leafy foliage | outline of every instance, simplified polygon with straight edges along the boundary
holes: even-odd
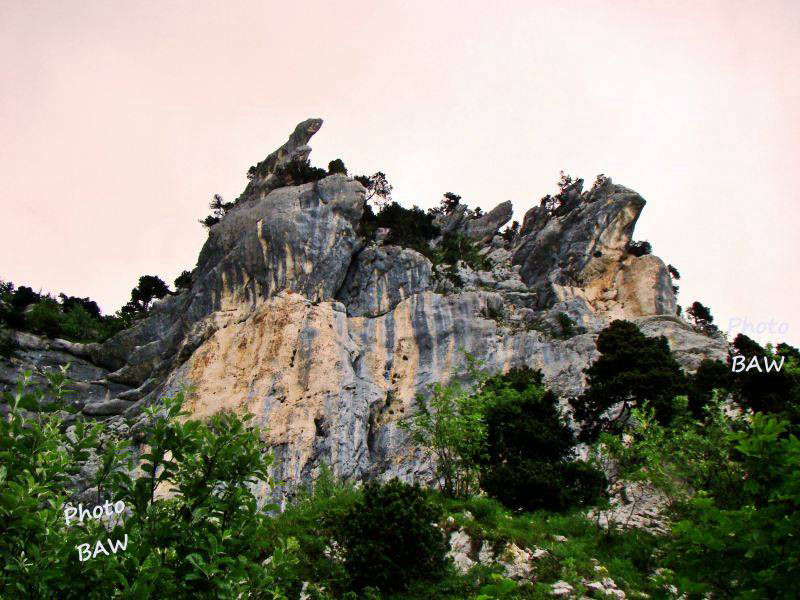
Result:
[[[270,549],[265,533],[266,514],[259,508],[252,487],[267,482],[271,456],[263,452],[258,430],[231,413],[221,413],[204,422],[185,420],[180,396],[147,410],[149,425],[144,435],[146,451],[138,457],[141,477],[132,478],[132,454],[127,442],[116,442],[105,437],[100,423],[89,427],[79,420],[70,434],[61,433],[56,416],[24,412],[41,406],[43,393],[31,387],[31,373],[21,381],[16,392],[6,394],[8,417],[0,420],[0,484],[0,558],[5,567],[0,573],[1,597],[64,598],[241,598],[284,598],[297,548],[295,540],[276,541]],[[130,510],[124,521],[109,525],[108,531],[98,520],[68,527],[62,513],[69,496],[70,477],[77,473],[91,448],[100,448],[100,466],[91,483],[101,500],[123,501]],[[81,562],[76,551],[77,544],[107,537],[118,540],[127,534],[128,542],[125,551]],[[63,373],[50,377],[50,395],[60,402],[65,392]],[[269,566],[262,564],[271,555]]]
[[[409,433],[413,442],[423,448],[435,460],[437,477],[441,491],[448,497],[464,497],[477,490],[480,457],[485,452],[486,430],[482,409],[483,398],[472,391],[479,386],[484,376],[472,362],[470,369],[475,388],[469,390],[454,382],[444,385],[437,383],[432,386],[430,397],[426,399],[420,395],[416,398],[417,412],[397,425]]]
[[[441,575],[444,568],[447,543],[443,534],[435,525],[441,516],[438,508],[427,500],[426,494],[417,486],[410,486],[395,479],[385,484],[371,482],[365,485],[363,494],[343,516],[338,528],[337,539],[342,549],[345,567],[356,590],[372,585],[385,593],[405,588],[415,579],[431,579]]]
[[[274,174],[282,186],[294,186],[317,181],[329,175],[324,169],[312,166],[309,159],[302,159],[296,158],[276,167]]]
[[[593,442],[602,431],[620,432],[630,418],[631,410],[647,401],[654,409],[659,422],[668,423],[675,414],[674,398],[685,391],[686,381],[683,372],[671,353],[666,337],[649,338],[640,332],[636,325],[626,321],[616,320],[599,334],[596,344],[600,357],[587,369],[588,387],[581,396],[570,400],[576,420],[582,424],[579,439]]]
[[[787,344],[779,344],[777,348],[763,347],[744,334],[738,334],[733,343],[733,352],[729,357],[729,370],[732,364],[733,356],[738,355],[744,356],[747,363],[755,356],[760,360],[764,357],[777,363],[783,360],[784,366],[780,371],[763,372],[755,369],[730,374],[731,388],[738,403],[745,408],[779,415],[790,422],[794,427],[800,426],[800,362],[797,349]]]
[[[328,174],[332,175],[337,174],[347,175],[348,173],[347,169],[342,159],[338,158],[329,162],[328,169]]]
[[[191,289],[193,283],[191,271],[185,270],[174,280],[174,285],[177,290],[186,290]]]
[[[386,176],[383,172],[377,172],[370,176],[363,175],[354,177],[354,179],[363,185],[366,190],[365,201],[373,201],[381,211],[392,202],[391,195],[393,187],[389,182]],[[365,210],[369,207],[365,204]]]
[[[474,270],[487,270],[491,268],[490,261],[484,256],[479,253],[479,249],[471,239],[461,234],[449,234],[444,236],[434,255],[434,264],[444,263],[455,265],[460,261],[462,261]]]
[[[713,400],[714,392],[718,390],[723,391],[730,389],[732,385],[730,369],[726,364],[716,360],[704,359],[699,365],[697,370],[690,380],[688,390],[688,407],[695,419],[704,419],[705,407]]]
[[[373,239],[377,228],[389,228],[390,232],[385,240],[386,244],[396,245],[411,248],[430,258],[434,255],[428,242],[439,234],[439,228],[433,224],[433,217],[415,206],[410,209],[404,208],[395,201],[381,208],[376,216],[369,205],[365,205],[359,225],[359,233],[369,239]]]
[[[97,303],[90,299],[59,294],[59,300],[49,295],[35,292],[28,286],[15,287],[13,283],[0,281],[0,354],[9,355],[14,351],[15,345],[8,330],[13,329],[32,332],[41,335],[64,338],[72,341],[83,342],[103,341],[124,327],[127,321],[119,315],[113,316],[103,316]]]
[[[712,402],[703,421],[681,421],[679,426],[665,427],[658,422],[649,408],[637,409],[631,445],[625,446],[616,437],[604,436],[603,443],[629,478],[650,481],[670,499],[676,519],[662,551],[672,584],[688,594],[736,598],[791,598],[800,566],[796,561],[800,548],[800,443],[794,435],[787,435],[789,423],[762,413],[755,413],[751,419],[728,416],[721,402]]]
[[[647,241],[633,241],[628,246],[628,254],[638,257],[644,256],[652,253],[652,248],[651,244]]]
[[[544,508],[562,510],[570,506],[592,503],[603,494],[607,483],[603,474],[582,461],[573,461],[576,441],[570,426],[558,409],[558,398],[543,387],[541,372],[523,368],[488,378],[481,389],[487,433],[487,450],[481,463],[481,486],[491,496],[496,498],[512,509],[533,510]]]

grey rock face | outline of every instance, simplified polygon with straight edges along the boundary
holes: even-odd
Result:
[[[348,315],[374,317],[391,311],[402,299],[432,288],[432,266],[429,260],[414,250],[395,246],[378,247],[374,246],[365,249],[355,256],[344,283],[337,297],[346,307]]]
[[[631,239],[632,233],[645,202],[636,192],[609,182],[590,201],[578,204],[575,208],[565,214],[547,219],[542,216],[539,206],[527,212],[522,230],[524,234],[513,258],[513,263],[521,265],[521,275],[526,284],[533,287],[543,282],[580,286],[584,281],[584,271],[592,261],[617,261],[622,258]]]
[[[688,371],[695,371],[703,359],[717,360],[725,363],[727,356],[727,343],[724,337],[720,334],[710,337],[697,331],[687,322],[675,316],[667,315],[656,315],[633,320],[646,336],[654,337],[662,335],[666,337],[672,351],[680,365]]]
[[[479,218],[470,218],[467,206],[459,204],[450,213],[439,215],[434,219],[434,223],[440,228],[442,235],[453,234],[461,234],[476,240],[490,238],[504,225],[510,220],[513,212],[513,206],[509,200],[498,205],[489,212]]]
[[[212,313],[242,304],[255,304],[258,299],[271,297],[285,290],[297,292],[316,301],[330,300],[341,286],[353,255],[361,245],[354,231],[363,210],[364,190],[360,184],[340,175],[333,175],[315,183],[276,189],[263,198],[256,197],[246,200],[213,228],[201,252],[192,289],[156,307],[151,316],[102,345],[111,366],[125,365],[108,377],[126,385],[138,386],[154,375],[163,375],[178,364],[171,358],[186,358],[213,331],[199,321]]]
[[[482,239],[488,236],[492,236],[504,225],[510,221],[513,213],[513,206],[509,200],[498,205],[488,213],[478,218],[472,219],[465,223],[464,232],[467,236],[476,239]]]

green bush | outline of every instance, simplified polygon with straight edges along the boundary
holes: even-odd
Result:
[[[559,312],[556,317],[560,328],[560,338],[567,339],[576,335],[575,327],[575,323],[565,312]]]
[[[98,326],[99,324],[98,319],[94,318],[80,305],[75,305],[61,317],[61,330],[64,337],[71,340],[81,342],[90,342],[98,339]]]
[[[179,276],[174,280],[174,285],[177,290],[187,290],[191,289],[193,282],[193,278],[191,272],[187,270],[183,270]]]
[[[485,450],[486,430],[482,408],[483,398],[455,382],[446,385],[436,384],[432,386],[431,394],[427,399],[420,394],[416,399],[416,412],[405,420],[398,423],[399,427],[410,434],[410,440],[419,446],[435,461],[437,478],[441,491],[448,497],[465,497],[477,491],[480,459]],[[478,385],[482,376],[471,363],[471,372]]]
[[[416,206],[410,209],[405,208],[396,202],[393,202],[384,206],[376,215],[369,205],[365,205],[359,225],[359,233],[368,239],[373,239],[377,228],[389,228],[390,232],[384,242],[388,245],[396,245],[411,248],[416,250],[429,258],[433,258],[433,252],[428,242],[439,234],[439,228],[433,224],[433,217]]]
[[[448,544],[444,535],[435,525],[441,515],[439,509],[427,499],[426,494],[417,486],[410,486],[395,479],[385,484],[370,482],[364,486],[363,496],[343,516],[339,525],[337,539],[343,551],[345,567],[355,588],[362,589],[367,586],[375,586],[385,593],[407,588],[413,580],[435,579],[443,575]]]
[[[131,324],[131,319],[122,313],[111,316],[103,316],[97,303],[88,298],[74,297],[59,293],[60,303],[50,296],[37,293],[27,286],[16,288],[12,283],[0,281],[0,329],[6,328],[27,331],[51,337],[58,337],[77,342],[101,342]],[[10,335],[6,333],[0,333],[0,353],[7,355],[13,350]]]
[[[26,312],[25,319],[26,323],[31,331],[38,334],[53,338],[62,336],[62,322],[63,316],[58,303],[50,298],[45,298],[35,304],[30,310]]]
[[[651,244],[647,241],[642,241],[638,242],[631,242],[628,247],[628,253],[636,257],[640,257],[652,253],[652,248]]]
[[[800,555],[800,440],[788,433],[789,422],[758,412],[752,418],[731,416],[721,401],[713,401],[706,407],[707,416],[701,421],[682,420],[667,427],[661,425],[648,407],[636,410],[631,445],[621,444],[618,438],[606,435],[602,440],[602,447],[611,454],[625,479],[648,481],[664,494],[670,502],[673,514],[672,537],[666,538],[660,552],[664,566],[671,568],[668,579],[682,591],[697,598],[705,594],[727,598],[795,598],[794,584],[800,572],[796,557]]]
[[[147,409],[147,426],[143,436],[144,451],[138,458],[139,478],[132,478],[132,449],[127,441],[113,441],[104,434],[101,423],[88,427],[79,419],[70,435],[62,432],[57,416],[26,412],[41,407],[43,394],[31,385],[31,373],[26,374],[15,392],[4,394],[9,414],[0,421],[0,546],[0,598],[242,598],[286,598],[284,591],[301,583],[292,578],[297,560],[295,540],[270,541],[265,524],[268,519],[252,490],[269,479],[270,455],[264,453],[259,430],[231,413],[221,413],[204,422],[185,419],[180,396]],[[97,451],[100,466],[89,484],[97,491],[98,503],[123,501],[130,514],[108,530],[97,520],[67,526],[64,516],[64,504],[70,499],[71,477],[78,473],[92,448]],[[127,540],[124,551],[81,561],[77,545],[106,539]],[[50,377],[49,396],[60,402],[65,391],[63,377]]]
[[[779,371],[763,372],[756,369],[734,373],[729,372],[732,391],[737,402],[743,407],[756,411],[772,413],[787,419],[797,428],[800,424],[800,362],[797,349],[787,344],[779,344],[777,348],[763,347],[744,334],[738,334],[733,343],[733,353],[746,357],[746,365],[755,355],[760,362],[764,357],[779,363],[783,360],[783,368]],[[728,370],[732,365],[733,354],[729,358]]]
[[[283,186],[294,186],[317,181],[329,175],[325,170],[311,165],[309,159],[299,160],[295,159],[277,167],[275,171],[275,176]]]
[[[340,174],[347,175],[348,173],[347,169],[342,159],[337,158],[329,162],[328,169],[328,174]]]
[[[487,450],[481,463],[481,486],[491,496],[496,498],[511,509],[532,511],[540,508],[563,510],[572,506],[590,504],[604,495],[607,482],[601,472],[581,461],[573,462],[576,440],[569,425],[559,411],[557,396],[543,387],[541,372],[521,368],[488,378],[480,391],[487,433]]]
[[[491,263],[487,258],[479,253],[479,248],[472,240],[465,236],[460,234],[453,234],[444,236],[439,247],[437,249],[434,263],[446,263],[451,265],[455,265],[460,261],[462,261],[475,271],[487,270],[491,268]]]
[[[686,379],[680,366],[672,355],[666,337],[648,338],[631,322],[616,320],[600,333],[596,342],[600,356],[586,371],[589,386],[581,396],[570,400],[576,420],[581,424],[580,441],[595,441],[601,432],[620,432],[629,420],[633,408],[649,402],[661,423],[668,423],[675,415],[674,398],[686,391]]]

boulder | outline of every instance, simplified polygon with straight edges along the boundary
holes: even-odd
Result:
[[[505,201],[494,208],[489,212],[477,218],[470,219],[463,224],[463,233],[469,237],[477,240],[494,237],[496,232],[511,219],[513,212],[513,207],[511,201]]]

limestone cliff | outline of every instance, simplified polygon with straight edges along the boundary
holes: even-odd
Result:
[[[199,418],[224,408],[252,411],[264,431],[265,445],[276,450],[276,477],[290,483],[309,478],[324,460],[341,476],[357,478],[397,476],[427,480],[430,468],[397,428],[397,419],[411,411],[414,397],[432,384],[461,374],[466,351],[495,371],[525,364],[543,371],[547,383],[563,396],[577,395],[584,385],[583,370],[596,356],[594,336],[614,318],[634,320],[647,335],[665,335],[685,368],[694,369],[704,357],[724,359],[725,340],[701,335],[677,316],[671,278],[662,260],[652,255],[636,257],[627,253],[632,234],[645,202],[636,192],[602,178],[588,192],[573,188],[567,202],[554,212],[537,207],[528,212],[517,235],[499,237],[498,230],[511,219],[511,203],[503,203],[482,217],[472,219],[463,207],[437,220],[442,232],[463,234],[480,245],[492,268],[476,272],[461,262],[457,267],[459,285],[442,276],[443,269],[415,250],[362,240],[358,227],[366,198],[361,184],[340,174],[297,186],[281,187],[275,172],[291,160],[309,156],[308,142],[323,122],[314,118],[298,125],[286,144],[252,169],[250,182],[234,207],[210,232],[194,270],[192,288],[157,304],[147,318],[103,344],[85,345],[20,336],[21,350],[13,363],[0,363],[0,380],[11,382],[25,365],[72,362],[79,389],[77,402],[85,414],[107,419],[134,437],[142,407],[186,386],[189,409]],[[563,330],[565,314],[575,324],[573,333]]]

